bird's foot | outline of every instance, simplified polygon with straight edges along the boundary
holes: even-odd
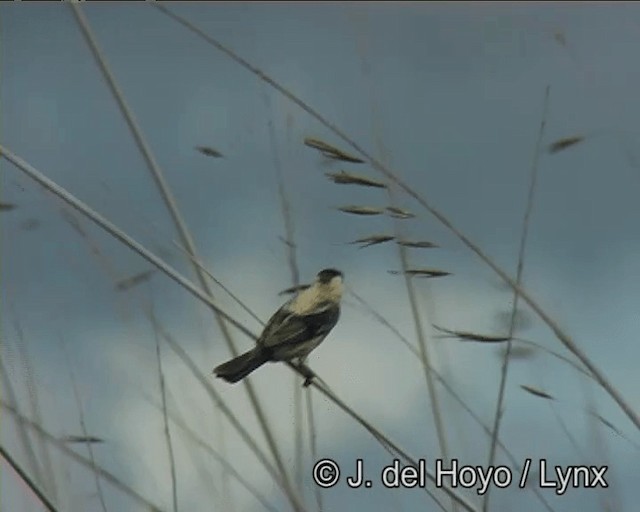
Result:
[[[316,376],[316,375],[308,366],[301,362],[294,365],[305,379],[303,383],[303,387],[307,387],[310,386]]]

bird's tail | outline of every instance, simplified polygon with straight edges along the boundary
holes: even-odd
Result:
[[[258,368],[269,360],[268,353],[259,347],[255,348],[228,361],[216,367],[213,371],[217,376],[230,383],[235,383],[242,379]]]

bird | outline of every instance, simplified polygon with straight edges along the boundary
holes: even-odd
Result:
[[[216,367],[212,372],[218,377],[230,383],[236,383],[244,378],[267,362],[285,361],[290,362],[296,360],[301,362],[322,342],[337,323],[340,316],[340,302],[343,292],[343,273],[333,268],[327,268],[320,271],[312,285],[302,290],[278,309],[269,320],[257,340],[254,348]],[[311,375],[306,375],[305,386],[310,383]]]

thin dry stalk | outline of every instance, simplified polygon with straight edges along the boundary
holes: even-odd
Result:
[[[111,279],[115,281],[117,275],[106,258],[105,258],[100,249],[88,234],[83,230],[78,221],[72,213],[65,210],[61,210],[65,219],[71,224],[74,229],[89,246],[91,253],[99,257],[99,263],[105,270]],[[199,262],[194,260],[207,275],[223,289],[252,316],[261,324],[264,324],[255,314],[216,278]],[[231,503],[228,493],[226,503]],[[221,441],[223,438],[224,431],[221,431]],[[182,249],[177,243],[178,248]]]
[[[221,503],[221,508],[226,508],[229,512],[233,512],[233,498],[227,494],[225,494],[219,489],[218,482],[218,478],[214,476],[209,465],[206,460],[207,456],[200,448],[190,443],[184,443],[183,439],[183,444],[185,445],[185,449],[188,453],[191,463],[198,475],[200,481],[200,485],[208,492],[210,498],[206,498],[208,503]],[[229,482],[232,481],[229,474]],[[222,471],[228,473],[224,468]],[[224,442],[222,438],[219,441]]]
[[[10,307],[15,330],[17,337],[17,341],[16,346],[20,357],[28,393],[30,410],[32,416],[39,424],[43,422],[38,396],[38,387],[34,370],[31,363],[32,359],[29,350],[27,339],[24,335],[23,330],[12,302],[10,302]],[[49,452],[47,447],[43,441],[39,439],[37,443],[39,447],[41,456],[44,481],[42,482],[44,487],[50,494],[54,501],[58,500],[54,470]]]
[[[202,373],[194,362],[183,349],[168,332],[166,332],[160,324],[156,322],[156,326],[159,334],[171,349],[182,361],[192,374],[203,387],[212,401],[225,416],[246,444],[280,487],[289,500],[294,509],[304,511],[305,507],[288,481],[271,463],[256,443],[249,433],[220,396],[211,383]],[[151,315],[147,307],[147,314]]]
[[[123,95],[99,47],[88,23],[79,5],[72,1],[70,5],[83,35],[130,129],[132,135],[140,151],[155,182],[179,234],[181,242],[188,252],[197,259],[197,251],[194,242],[178,208],[177,203],[160,167],[157,163],[149,146],[143,136],[142,132],[125,100]],[[243,383],[260,426],[278,468],[288,483],[289,477],[274,435],[255,391],[250,381],[246,378]],[[234,357],[239,354],[234,341],[223,317],[214,310],[215,319],[230,351]],[[200,285],[207,295],[213,299],[212,291],[205,275],[194,265],[195,272]]]
[[[320,384],[318,380],[323,381],[320,377],[315,378],[310,384],[323,395],[330,400],[364,428],[388,451],[392,454],[402,459],[415,467],[419,464],[413,458],[397,444],[357,413],[343,401],[324,384]],[[443,486],[439,488],[469,512],[476,511],[475,507],[462,496],[448,486]],[[427,493],[442,510],[447,510],[429,489],[426,487],[422,490]],[[432,471],[426,468],[426,476],[430,481],[435,482],[435,476]],[[296,371],[301,371],[290,363],[288,365]]]
[[[539,350],[566,363],[585,376],[593,380],[595,379],[591,374],[576,362],[557,352],[547,348],[541,344],[533,341],[521,338],[498,335],[489,335],[468,331],[450,330],[434,324],[431,325],[440,332],[446,333],[440,338],[457,338],[463,342],[475,342],[489,344],[493,345],[506,343],[510,339],[514,342],[520,343],[528,347]],[[516,347],[512,347],[510,357],[513,358],[513,352]]]
[[[34,168],[5,148],[1,146],[2,156],[10,161],[25,173],[46,189],[55,194],[75,209],[80,212],[115,238],[130,248],[159,269],[209,307],[232,325],[255,341],[258,337],[242,324],[215,304],[212,297],[183,276],[132,238],[67,191],[43,175]],[[294,492],[287,477],[286,481],[288,492],[287,497],[296,504],[294,510],[304,510],[294,498]]]
[[[37,497],[45,508],[50,512],[57,512],[58,509],[55,506],[38,486],[21,467],[17,462],[7,451],[4,446],[0,445],[0,455],[11,467],[29,488]]]
[[[417,202],[457,238],[507,284],[530,306],[564,346],[578,357],[594,376],[599,383],[629,418],[638,429],[640,429],[640,416],[627,402],[618,390],[578,346],[531,296],[524,290],[476,244],[462,232],[443,214],[388,168],[362,148],[358,143],[305,102],[265,73],[192,23],[156,2],[149,4],[198,36],[277,91],[308,114],[349,145],[382,174],[392,181]]]
[[[160,270],[202,302],[218,313],[228,322],[246,335],[255,340],[257,336],[238,321],[215,304],[214,300],[189,280],[182,276],[173,268],[98,213],[60,186],[45,176],[32,166],[6,148],[0,145],[1,156],[10,161],[19,169],[40,185],[58,197],[146,260]]]
[[[26,425],[16,416],[18,436],[24,450],[30,470],[34,477],[36,483],[42,485],[43,483],[42,471],[38,460],[35,454],[31,440],[27,431]],[[2,375],[3,389],[3,394],[8,398],[9,402],[15,406],[19,413],[19,403],[12,382],[5,366],[2,354],[0,354],[0,374]]]
[[[640,445],[633,441],[628,437],[622,433],[620,429],[615,426],[615,425],[592,409],[587,411],[589,415],[593,416],[605,426],[617,435],[633,446],[640,451]]]
[[[599,460],[609,467],[612,467],[612,462],[605,436],[603,435],[602,424],[596,422],[596,417],[588,413],[597,411],[597,406],[593,392],[593,387],[588,385],[588,382],[582,380],[585,404],[583,408],[587,415],[585,418],[587,425],[589,437],[588,437],[590,461]],[[606,493],[599,493],[601,510],[608,512],[613,512],[623,509],[618,489],[616,483],[613,479],[609,479],[609,487]]]
[[[317,433],[313,407],[312,395],[309,389],[307,389],[306,397],[307,415],[309,432],[310,454],[312,461],[316,461],[319,460],[317,448]],[[320,512],[324,511],[322,494],[320,486],[314,485],[314,493],[318,510]]]
[[[424,365],[419,352],[389,321],[352,289],[349,289],[349,293],[380,323],[392,332],[401,343]],[[449,394],[462,408],[483,430],[490,438],[492,434],[491,430],[460,396],[447,381],[435,368],[431,367],[431,371],[437,380]],[[521,471],[518,461],[511,451],[498,438],[497,443],[509,460],[516,473]],[[543,505],[550,512],[555,511],[548,503],[537,487],[533,486],[528,488],[533,492]]]
[[[93,473],[95,479],[96,489],[100,504],[103,512],[107,512],[107,508],[101,483],[98,472],[94,470],[97,466],[93,450],[92,444],[97,442],[102,443],[101,439],[89,435],[85,419],[83,406],[72,365],[70,355],[63,339],[61,339],[60,344],[64,353],[78,413],[78,417],[83,437],[82,441],[75,439],[78,436],[67,436],[62,440],[67,443],[80,442],[84,442],[86,445],[90,461],[94,469]]]
[[[0,398],[0,407],[16,419],[24,424],[45,440],[50,443],[63,453],[78,463],[92,471],[99,473],[99,476],[115,488],[132,499],[139,505],[144,507],[148,510],[155,512],[162,512],[161,508],[151,502],[114,475],[106,470],[98,466],[94,467],[89,459],[82,456],[67,446],[64,442],[59,440],[37,423],[20,414],[15,407],[4,400]]]
[[[204,450],[211,457],[230,475],[237,480],[239,484],[243,487],[261,503],[265,508],[271,512],[277,512],[277,509],[267,501],[265,497],[232,465],[226,457],[215,449],[201,437],[177,414],[167,408],[167,414],[171,422],[180,429],[182,435],[200,449]],[[163,406],[150,399],[146,400],[162,412]],[[167,395],[171,391],[167,387]]]
[[[214,303],[212,298],[143,246],[63,188],[45,176],[12,152],[0,145],[2,156],[11,162],[24,173],[43,187],[53,193],[122,243],[151,263],[194,296],[224,317],[229,323],[254,340],[257,336]],[[417,462],[350,408],[333,393],[323,387],[319,388],[318,382],[312,382],[313,385],[372,434],[381,445],[393,451],[416,466]],[[245,433],[248,437],[246,441],[250,447],[256,445],[229,410],[219,398],[210,383],[199,371],[197,367],[180,346],[169,337],[165,339],[174,352],[183,360],[225,414],[231,415],[233,425],[238,429],[241,436]],[[448,494],[470,512],[475,512],[475,508],[464,498],[448,487],[443,487],[443,492]],[[266,458],[258,456],[259,460],[267,467],[272,467]],[[289,366],[306,378],[307,376],[301,370],[290,363]],[[438,503],[439,503],[429,488],[423,490]],[[292,493],[289,499],[296,499],[290,486],[286,490]],[[434,475],[428,471],[427,476],[433,481]],[[301,504],[296,501],[296,510]]]
[[[154,332],[157,366],[161,398],[163,422],[164,431],[167,447],[167,451],[169,460],[171,484],[172,484],[172,497],[173,511],[178,512],[177,481],[175,459],[167,412],[166,390],[165,379],[162,363],[162,357],[156,318],[153,309],[153,305],[151,305],[150,310],[151,321]]]
[[[215,283],[235,302],[239,305],[253,318],[259,323],[263,324],[260,318],[228,288],[204,267],[202,263],[191,255],[174,240],[175,246],[179,248],[184,254],[187,257],[205,273],[209,279]],[[223,498],[228,507],[233,507],[233,500],[231,496],[231,487],[227,470],[223,468],[221,481]],[[221,421],[217,426],[219,429],[220,443],[222,447],[222,454],[226,457],[226,449],[224,425]]]
[[[278,149],[275,129],[273,123],[274,114],[268,93],[263,86],[263,99],[268,112],[268,118],[267,125],[277,184],[282,216],[285,229],[285,245],[287,249],[287,259],[291,275],[292,286],[297,287],[300,283],[300,274],[296,256],[296,246],[294,238],[294,229],[293,216],[291,212],[291,205],[286,190],[282,164]],[[295,483],[298,489],[303,489],[303,444],[302,439],[303,435],[302,428],[303,423],[302,394],[298,376],[294,374],[292,384],[293,390],[295,434],[294,441],[294,464],[293,473],[296,479]]]
[[[221,492],[214,486],[212,486],[211,490],[214,495],[218,495],[225,505],[229,512],[234,512],[237,510],[234,499],[233,489],[229,472],[223,468],[221,478]],[[215,420],[215,426],[218,433],[217,437],[219,446],[221,447],[221,456],[228,457],[227,444],[227,439],[228,439],[224,416],[216,413]],[[210,473],[209,469],[205,468],[206,472]]]
[[[261,325],[265,324],[247,305],[224,284],[219,280],[205,267],[203,263],[187,253],[177,242],[174,242],[177,247],[196,265],[207,275],[207,277],[223,290],[227,295],[256,321]]]
[[[296,246],[294,238],[294,220],[291,211],[291,206],[286,189],[282,163],[279,154],[276,138],[275,129],[273,125],[273,114],[271,102],[269,97],[267,91],[263,89],[263,98],[265,105],[269,112],[268,122],[267,123],[272,154],[274,162],[274,168],[278,185],[278,192],[285,231],[285,236],[284,240],[287,247],[287,258],[291,274],[293,286],[300,285],[300,273],[296,256]]]
[[[71,3],[71,7],[83,34],[123,115],[156,183],[173,221],[175,224],[182,243],[189,253],[197,259],[197,253],[194,242],[180,213],[175,199],[160,167],[157,163],[149,146],[146,142],[132,112],[127,105],[123,95],[100,50],[84,15],[77,4]],[[284,478],[288,480],[288,475],[271,429],[254,389],[249,380],[243,382],[260,426],[266,439],[275,461]],[[222,316],[214,311],[216,320],[229,349],[235,358],[239,353]],[[196,265],[195,270],[201,286],[213,301],[213,295],[205,276]]]
[[[419,353],[417,349],[383,316],[374,308],[360,295],[356,291],[349,287],[347,289],[350,295],[355,298],[358,303],[364,307],[366,311],[370,314],[380,323],[389,329],[411,352],[419,358]]]
[[[574,436],[559,413],[553,401],[549,401],[549,405],[555,417],[563,432],[569,441],[572,445],[577,454],[581,457],[581,460],[586,462],[588,459]]]
[[[312,395],[308,392],[306,395],[308,427],[309,428],[311,455],[313,460],[317,460],[317,437],[311,401]],[[264,326],[264,322],[240,299],[234,294],[221,282],[206,269],[200,262],[196,262],[209,277],[217,284],[241,307],[260,324]],[[308,288],[309,285],[296,285],[280,292],[279,295],[285,294],[296,293],[304,289]],[[322,496],[319,487],[315,486],[316,501],[321,511],[322,509]],[[296,376],[297,389],[299,389],[299,381]],[[290,243],[285,244],[291,246],[295,244]]]
[[[539,166],[538,165],[547,117],[550,86],[547,86],[544,94],[542,117],[534,150],[530,174],[530,181],[526,207],[524,215],[518,258],[516,280],[517,287],[521,286],[529,225],[534,203]],[[519,292],[516,288],[514,292],[513,304],[509,328],[507,346],[502,363],[500,383],[494,416],[493,434],[488,459],[488,467],[492,467],[495,461],[496,449],[496,440],[498,436],[502,418],[510,355],[518,308]],[[483,500],[483,512],[488,512],[489,508],[490,492],[488,488]]]
[[[439,396],[431,369],[433,365],[431,355],[418,306],[417,298],[412,277],[409,270],[407,248],[402,245],[397,245],[399,259],[404,276],[405,285],[413,319],[418,346],[428,394],[430,407],[436,432],[440,453],[446,464],[450,461],[446,435]],[[399,221],[395,221],[394,226],[397,239],[403,239]],[[393,190],[389,186],[388,195],[390,202],[394,203]],[[457,511],[457,504],[452,500],[453,512]]]

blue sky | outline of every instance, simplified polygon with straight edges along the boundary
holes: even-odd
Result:
[[[584,142],[557,154],[542,151],[524,268],[524,287],[597,364],[636,411],[640,409],[637,332],[640,328],[639,150],[640,10],[636,4],[351,4],[185,3],[171,7],[292,91],[382,161],[445,215],[510,274],[514,274],[536,138],[541,121],[546,86],[551,87],[542,146],[564,137],[585,136]],[[207,268],[264,320],[283,302],[277,293],[291,284],[275,168],[279,161],[293,217],[297,257],[303,281],[329,265],[343,269],[348,285],[381,313],[415,345],[416,336],[403,279],[386,272],[399,267],[398,252],[392,243],[361,249],[345,242],[395,229],[389,217],[356,217],[335,211],[346,204],[387,206],[385,191],[332,184],[323,173],[343,169],[381,178],[371,166],[331,163],[303,144],[304,137],[316,137],[345,149],[349,148],[314,119],[205,42],[148,4],[107,4],[82,7],[116,79],[170,185]],[[96,253],[61,217],[63,205],[2,159],[1,199],[18,207],[2,214],[2,357],[27,413],[31,410],[17,331],[23,330],[45,427],[56,435],[77,433],[79,425],[68,369],[74,368],[89,430],[109,441],[95,450],[98,462],[168,510],[172,505],[162,418],[147,399],[159,400],[154,335],[142,307],[151,300],[157,315],[205,374],[229,355],[209,311],[162,274],[127,293],[114,292],[114,280],[149,269],[149,264],[91,224],[81,221]],[[177,234],[142,158],[67,4],[1,5],[0,10],[0,143],[90,205],[193,280],[193,269],[176,244]],[[555,464],[609,464],[610,490],[575,490],[562,497],[542,491],[556,509],[602,510],[607,499],[619,510],[631,510],[637,497],[638,448],[590,420],[584,412],[588,399],[637,446],[638,430],[603,391],[556,359],[542,353],[511,365],[501,437],[518,459],[546,457]],[[506,328],[498,321],[512,301],[494,274],[412,199],[395,190],[395,203],[416,213],[416,218],[398,222],[407,237],[435,241],[440,249],[410,251],[410,264],[445,269],[454,275],[438,280],[416,282],[420,310],[438,367],[461,396],[488,424],[493,418],[500,366],[495,348],[435,339],[430,324],[497,334]],[[417,457],[432,460],[439,453],[422,372],[416,359],[349,295],[339,324],[309,362],[342,398]],[[277,508],[287,508],[281,494],[177,358],[165,346],[163,359],[168,385],[183,417],[228,457]],[[179,504],[191,510],[262,509],[237,483],[223,493],[219,466],[181,438],[176,429]],[[319,455],[333,456],[350,469],[359,456],[375,469],[391,461],[370,436],[329,403],[315,395]],[[252,376],[288,460],[293,464],[293,378],[285,368],[272,364]],[[322,493],[328,509],[416,510],[427,497],[418,491],[350,490],[341,485]],[[453,454],[472,464],[486,464],[488,441],[481,429],[440,389]],[[100,510],[92,478],[54,451],[62,510]],[[532,492],[511,489],[492,493],[493,510],[540,510]],[[2,500],[9,510],[39,510],[8,470],[2,472]],[[243,389],[211,380],[229,405],[260,437]],[[532,322],[517,335],[567,355],[550,330],[525,308]],[[25,461],[13,422],[4,415],[1,442]],[[256,332],[260,326],[217,288],[218,303]],[[108,510],[137,510],[134,504],[104,485]],[[314,505],[310,454],[305,454],[303,481],[307,502]],[[551,405],[520,390],[520,383],[544,389],[557,398]],[[193,150],[196,145],[212,145],[226,157],[208,158]],[[238,346],[248,349],[250,341],[236,334]],[[30,219],[39,221],[34,229],[24,229]],[[568,440],[562,421],[577,443]]]

